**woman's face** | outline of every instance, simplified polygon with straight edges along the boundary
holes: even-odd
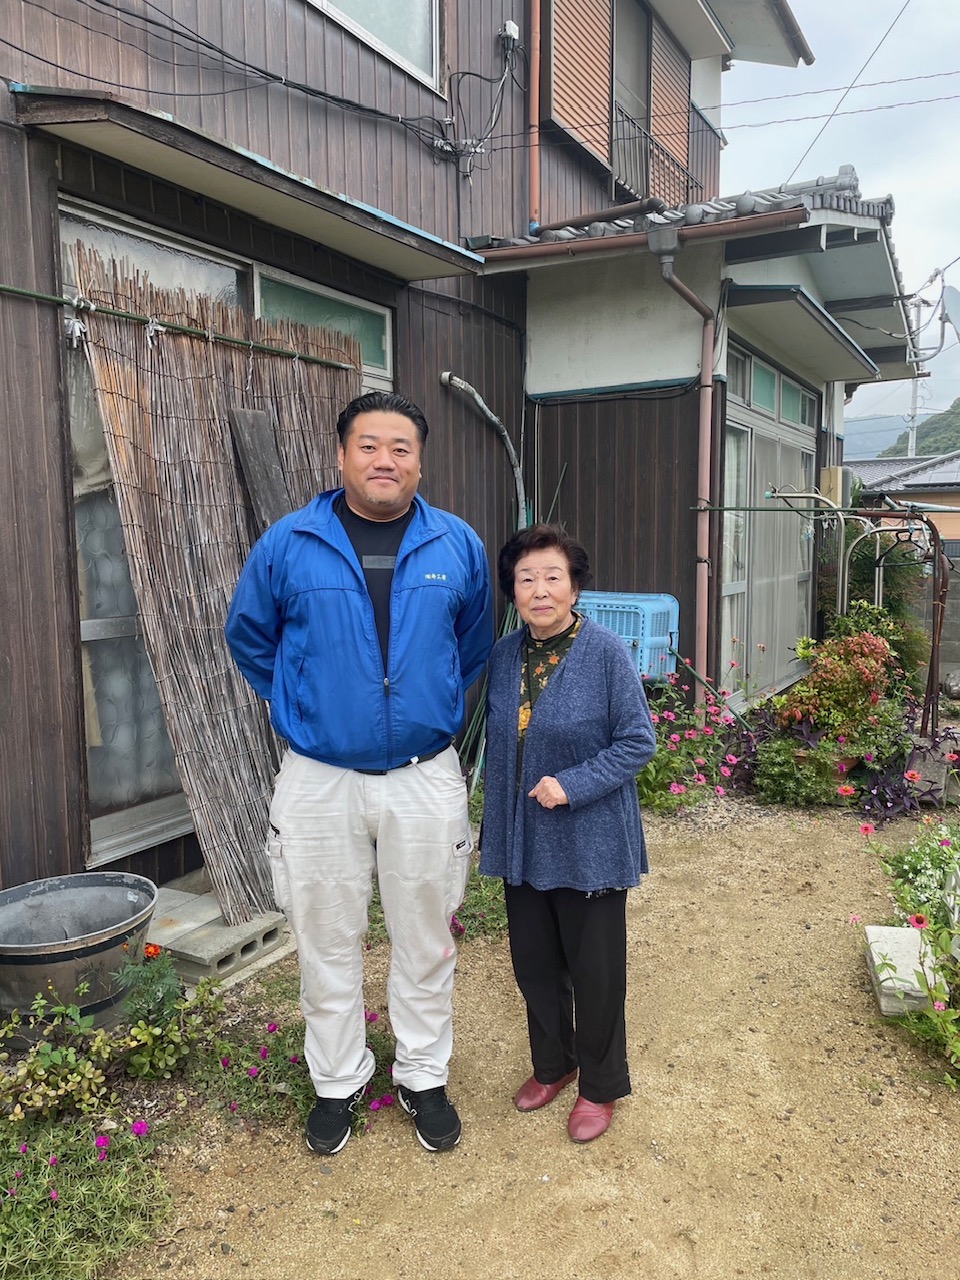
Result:
[[[571,579],[568,562],[563,551],[556,547],[527,552],[517,562],[514,572],[514,599],[520,617],[528,626],[533,637],[539,640],[547,639],[565,630],[574,622],[572,610],[578,596],[578,591]]]

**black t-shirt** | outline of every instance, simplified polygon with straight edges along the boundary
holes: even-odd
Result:
[[[370,521],[354,513],[347,504],[345,495],[341,494],[334,503],[334,510],[341,521],[360,562],[374,610],[376,625],[384,668],[386,673],[390,623],[390,596],[395,562],[404,535],[414,513],[413,504],[403,516],[390,521]]]

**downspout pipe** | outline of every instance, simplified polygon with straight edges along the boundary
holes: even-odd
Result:
[[[695,645],[694,666],[697,672],[708,673],[708,642],[710,555],[710,531],[712,431],[714,377],[713,373],[716,330],[716,318],[714,310],[675,275],[675,254],[680,242],[671,243],[671,236],[654,239],[650,247],[659,259],[661,276],[665,283],[702,317],[698,450],[698,486],[696,542]]]
[[[529,0],[530,47],[528,106],[529,149],[528,153],[529,217],[529,235],[535,235],[539,232],[540,209],[540,115],[541,63],[541,0]]]

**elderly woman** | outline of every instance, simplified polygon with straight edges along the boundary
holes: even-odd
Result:
[[[490,658],[484,819],[480,871],[503,878],[515,977],[526,1004],[533,1073],[514,1096],[515,1107],[527,1113],[547,1105],[579,1075],[579,1094],[568,1120],[569,1137],[578,1143],[593,1140],[609,1128],[617,1099],[630,1094],[624,1011],[626,984],[626,894],[648,868],[635,781],[638,770],[655,754],[655,736],[641,681],[623,639],[575,612],[579,592],[591,578],[584,547],[556,526],[540,524],[516,533],[499,552],[499,584],[525,625],[497,643]]]

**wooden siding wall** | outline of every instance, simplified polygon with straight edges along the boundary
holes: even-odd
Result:
[[[0,501],[4,515],[4,534],[0,541],[0,723],[2,735],[2,768],[0,772],[0,888],[80,868],[83,856],[84,760],[80,716],[81,686],[76,654],[77,616],[71,475],[59,398],[62,318],[58,309],[32,301],[0,294],[0,384],[3,388],[3,429],[0,433]],[[0,283],[43,293],[57,293],[55,204],[56,178],[52,148],[28,144],[23,132],[0,120],[0,172],[3,176],[3,234],[0,238]]]
[[[654,15],[651,24],[651,136],[683,164],[687,165],[690,98],[690,60],[663,24]]]
[[[557,492],[554,516],[588,547],[594,577],[591,589],[620,592],[670,593],[680,602],[680,652],[693,653],[695,609],[698,395],[695,391],[667,399],[620,399],[541,403],[536,409],[535,447],[538,514],[544,517]],[[665,487],[664,476],[672,476],[676,482]]]
[[[612,101],[611,61],[612,39],[612,11],[610,0],[554,0],[549,7],[545,64],[547,72],[543,102],[545,117],[559,125],[605,162],[610,162],[610,117]]]
[[[526,228],[525,145],[527,130],[525,94],[508,78],[497,136],[467,181],[431,147],[394,122],[375,120],[345,111],[299,89],[245,74],[233,59],[242,60],[294,82],[394,114],[440,122],[452,112],[446,97],[448,74],[463,71],[497,78],[502,68],[502,47],[497,34],[507,18],[526,26],[526,10],[507,0],[470,0],[469,4],[443,3],[442,91],[436,93],[304,0],[164,0],[126,7],[155,23],[150,27],[95,5],[79,5],[73,0],[44,0],[43,6],[23,0],[4,0],[4,37],[29,55],[0,44],[0,76],[25,83],[116,92],[126,103],[173,115],[179,122],[262,156],[283,169],[360,200],[453,242],[472,234],[512,235]],[[459,82],[466,123],[458,122],[458,132],[477,136],[490,112],[494,85],[469,77]],[[200,49],[190,31],[226,51],[231,58]],[[177,40],[163,35],[162,23],[182,24]]]

